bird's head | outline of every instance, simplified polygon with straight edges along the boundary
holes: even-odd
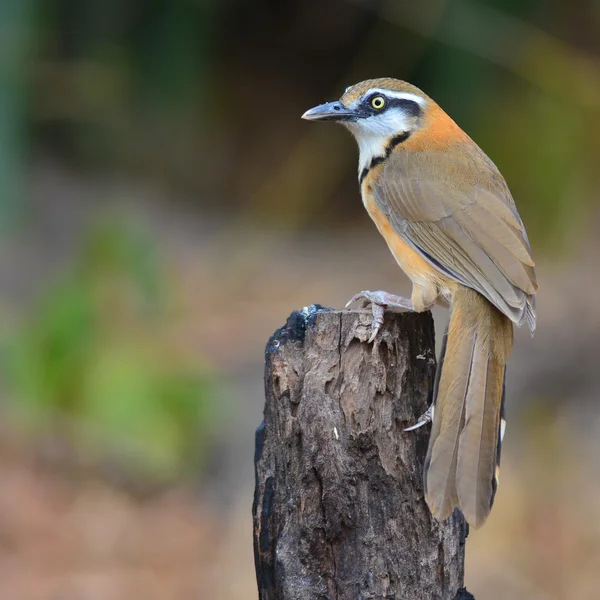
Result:
[[[381,78],[363,81],[348,88],[339,100],[319,105],[305,112],[301,118],[308,120],[336,121],[347,127],[357,140],[360,152],[360,169],[369,164],[373,157],[385,155],[386,151],[395,140],[406,140],[414,136],[415,140],[419,139],[419,145],[425,142],[432,143],[436,137],[441,141],[454,123],[439,107],[439,106],[418,88],[406,82],[391,78]]]
[[[349,87],[338,101],[325,103],[306,111],[301,118],[308,120],[318,120],[337,121],[348,127],[357,138],[363,136],[390,136],[402,132],[411,132],[418,129],[429,100],[427,96],[416,87],[403,81],[389,78],[381,78],[364,81]]]

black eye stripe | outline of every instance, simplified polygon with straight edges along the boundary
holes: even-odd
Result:
[[[420,105],[415,101],[403,98],[389,97],[381,93],[375,93],[368,96],[365,101],[371,113],[379,112],[381,113],[394,107],[403,109],[401,110],[413,117],[418,118],[422,112]],[[370,103],[377,97],[383,97],[385,104],[381,109],[374,109]]]
[[[421,114],[421,107],[417,102],[410,100],[402,98],[388,98],[388,107],[399,107],[405,112],[414,117],[419,117]]]

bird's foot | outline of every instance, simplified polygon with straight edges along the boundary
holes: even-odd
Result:
[[[421,415],[415,424],[411,426],[404,429],[404,431],[411,431],[415,430],[432,421],[433,417],[434,408],[432,403],[423,415]]]
[[[373,319],[371,327],[371,335],[368,341],[370,344],[374,340],[384,321],[384,312],[386,308],[400,308],[410,310],[414,310],[412,300],[382,291],[365,291],[360,292],[352,297],[346,305],[346,309],[355,302],[362,300],[362,306],[365,307],[371,305]]]

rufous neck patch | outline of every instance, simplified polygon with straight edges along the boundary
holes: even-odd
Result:
[[[431,150],[442,149],[459,142],[469,139],[466,133],[436,104],[431,102],[424,118],[424,126],[412,134],[401,147],[403,149],[416,151],[423,150]]]

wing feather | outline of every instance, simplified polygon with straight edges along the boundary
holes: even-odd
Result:
[[[475,145],[468,153],[463,149],[456,152],[446,151],[443,162],[439,160],[439,152],[407,152],[400,148],[392,153],[373,192],[378,206],[387,216],[394,230],[434,266],[443,273],[461,283],[478,291],[514,321],[520,324],[527,321],[533,331],[535,324],[535,306],[534,295],[537,289],[532,255],[526,233],[505,182],[495,166]]]

